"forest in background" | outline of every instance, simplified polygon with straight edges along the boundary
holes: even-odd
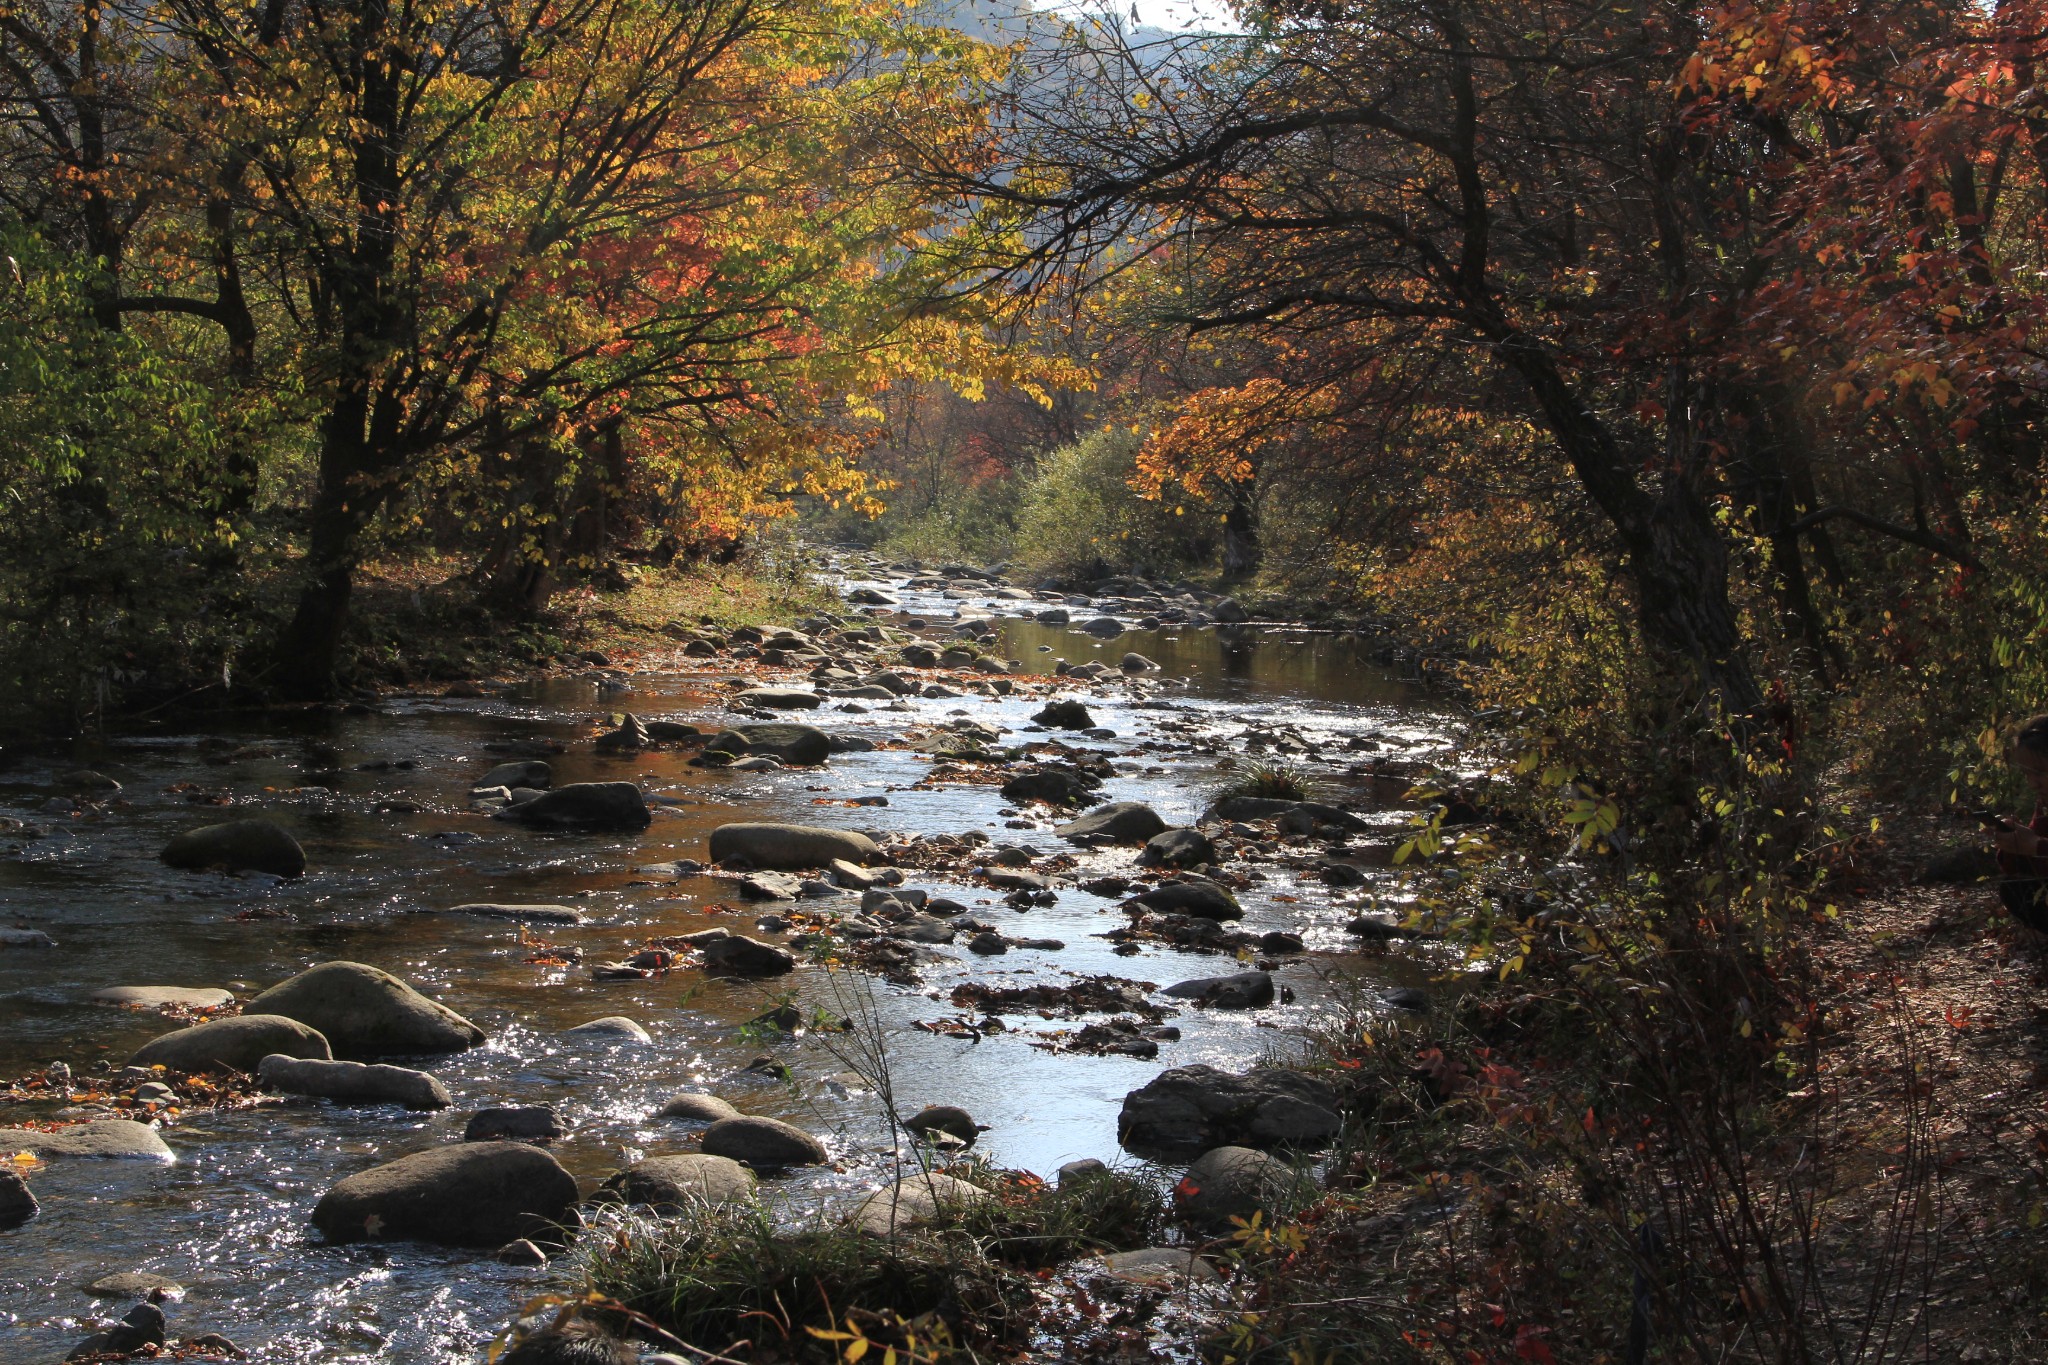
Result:
[[[1775,719],[1792,751],[1830,734],[1873,762],[1940,754],[1946,774],[1981,766],[1981,739],[2041,696],[2039,245],[2048,141],[2035,108],[2036,8],[2026,4],[1383,4],[1247,7],[1220,33],[1172,36],[1109,22],[917,12],[871,0],[587,0],[580,4],[10,4],[0,14],[0,192],[7,263],[0,323],[0,612],[8,712],[59,727],[203,687],[277,697],[327,695],[351,678],[350,596],[366,562],[423,554],[448,567],[450,592],[513,627],[541,618],[563,584],[615,586],[643,568],[727,559],[799,508],[819,533],[936,555],[1014,558],[1045,574],[1190,573],[1383,612],[1463,652],[1482,703],[1532,705],[1581,753],[1632,747],[1692,704]]]
[[[1875,1359],[1931,1320],[1901,1286],[1923,1268],[1925,1163],[1898,1168],[1875,1285],[1847,1283],[1820,1209],[1786,1104],[1818,1092],[1825,997],[1805,967],[1893,805],[1952,812],[2020,795],[2000,760],[2013,723],[2048,704],[2048,519],[2044,519],[2048,309],[2048,3],[1947,0],[1285,0],[1241,6],[1217,33],[1161,34],[1083,15],[975,24],[878,0],[0,0],[0,708],[14,732],[56,736],[161,703],[320,699],[381,678],[361,588],[385,564],[432,565],[439,602],[511,639],[541,639],[563,591],[605,593],[739,559],[792,524],[916,556],[998,558],[1075,582],[1125,572],[1203,579],[1388,620],[1449,656],[1493,778],[1469,799],[1514,840],[1429,822],[1412,849],[1440,869],[1417,908],[1519,987],[1454,1046],[1541,1039],[1557,1069],[1541,1103],[1470,1088],[1540,1179],[1487,1186],[1499,1241],[1420,1300],[1503,1284],[1537,1335],[1475,1358],[1547,1359],[1591,1290],[1648,1304],[1685,1358]],[[1248,1323],[1237,1359],[1318,1359],[1315,1320]],[[1402,1338],[1418,1359],[1472,1358],[1464,1326]],[[1366,1032],[1335,1060],[1414,1078]],[[2012,1217],[2048,1218],[2048,1168],[2035,1160]],[[2025,1289],[2048,1278],[2018,1251],[1997,1271]]]

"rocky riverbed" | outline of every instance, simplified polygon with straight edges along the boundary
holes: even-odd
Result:
[[[1052,593],[959,565],[938,570],[848,555],[835,568],[847,606],[830,617],[716,635],[682,620],[663,655],[565,660],[538,676],[257,717],[202,733],[149,727],[0,770],[0,1076],[18,1077],[1,1108],[0,1321],[8,1361],[58,1360],[97,1332],[101,1351],[165,1339],[277,1361],[466,1361],[546,1279],[547,1229],[603,1187],[614,1200],[759,1197],[794,1220],[823,1209],[898,1219],[896,1142],[848,1018],[881,1037],[898,1114],[939,1107],[921,1139],[1048,1175],[1077,1159],[1155,1159],[1165,1180],[1204,1160],[1208,1189],[1268,1179],[1231,1150],[1311,1150],[1328,1137],[1325,1105],[1257,1064],[1340,1009],[1422,1007],[1429,950],[1387,930],[1412,779],[1450,758],[1448,718],[1401,681],[1380,637],[1255,622],[1233,601],[1129,580]],[[1315,781],[1314,801],[1214,800],[1220,789],[1260,762],[1287,763]]]

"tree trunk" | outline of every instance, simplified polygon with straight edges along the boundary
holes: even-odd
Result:
[[[1262,555],[1251,485],[1241,482],[1233,487],[1230,502],[1224,515],[1222,545],[1224,575],[1232,579],[1248,577],[1258,569]]]
[[[1747,658],[1728,591],[1728,552],[1709,505],[1688,480],[1671,473],[1654,498],[1637,483],[1636,472],[1645,461],[1633,459],[1567,382],[1540,341],[1502,327],[1498,330],[1498,354],[1527,384],[1553,436],[1582,485],[1613,526],[1626,551],[1644,637],[1656,649],[1686,662],[1731,718],[1759,715],[1764,700]]]
[[[344,389],[324,422],[318,484],[312,505],[306,579],[292,620],[282,637],[275,679],[285,696],[302,700],[326,699],[336,692],[336,670],[360,555],[360,537],[382,497],[382,489],[368,482],[375,469],[365,436],[370,408],[366,387],[359,382]]]

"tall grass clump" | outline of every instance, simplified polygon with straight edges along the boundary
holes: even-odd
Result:
[[[727,1352],[743,1343],[793,1361],[835,1360],[835,1348],[811,1333],[835,1331],[850,1317],[877,1324],[935,1318],[960,1343],[1002,1343],[1018,1338],[1033,1300],[1023,1279],[988,1256],[976,1239],[949,1232],[906,1232],[890,1239],[866,1235],[849,1225],[822,1221],[792,1230],[778,1229],[769,1210],[749,1205],[707,1208],[682,1219],[660,1219],[639,1211],[603,1210],[591,1220],[568,1271],[575,1291],[618,1303],[693,1346]]]
[[[1253,762],[1235,773],[1213,793],[1213,800],[1218,802],[1238,798],[1250,798],[1297,801],[1313,800],[1316,790],[1315,781],[1306,768],[1283,762]]]

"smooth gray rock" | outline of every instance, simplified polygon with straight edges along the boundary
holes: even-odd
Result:
[[[55,942],[44,931],[31,929],[11,927],[0,927],[0,947],[15,948],[50,948],[55,946]]]
[[[485,1042],[485,1031],[461,1016],[431,1000],[391,974],[363,963],[336,961],[319,964],[260,994],[247,1005],[251,1011],[277,1014],[304,1022],[324,1035],[337,1056],[353,1059],[459,1051]]]
[[[131,1159],[170,1162],[176,1159],[155,1128],[132,1120],[106,1119],[74,1125],[52,1132],[15,1128],[0,1128],[0,1152],[13,1153],[27,1150],[43,1161],[61,1158]]]
[[[742,1164],[759,1169],[772,1169],[825,1163],[830,1159],[824,1145],[812,1135],[787,1123],[772,1118],[744,1116],[716,1121],[703,1133],[702,1148],[708,1154],[727,1157]]]
[[[568,1131],[551,1105],[493,1107],[484,1109],[471,1116],[465,1127],[464,1140],[468,1142],[511,1141],[545,1143],[564,1136]]]
[[[1165,987],[1161,993],[1173,997],[1194,1000],[1213,1008],[1226,1009],[1260,1008],[1273,1003],[1275,996],[1274,980],[1270,974],[1261,970],[1229,975],[1194,979]]]
[[[638,832],[652,822],[641,788],[632,782],[622,782],[574,783],[548,791],[497,813],[494,818],[510,821],[534,829],[567,832]]]
[[[594,1198],[596,1202],[614,1202],[647,1207],[662,1215],[678,1215],[706,1206],[744,1202],[754,1197],[756,1178],[752,1172],[730,1157],[700,1153],[651,1157],[607,1178]]]
[[[835,858],[826,864],[826,870],[835,884],[846,889],[856,891],[867,891],[879,883],[879,876],[848,860]]]
[[[1084,806],[1099,799],[1093,795],[1094,781],[1083,774],[1066,769],[1046,768],[1020,772],[1005,781],[999,791],[1004,800],[1014,803],[1041,802],[1055,805]]]
[[[209,1021],[165,1034],[144,1045],[129,1058],[128,1065],[143,1067],[164,1066],[168,1071],[191,1073],[216,1072],[255,1072],[262,1061],[273,1053],[295,1058],[327,1060],[332,1056],[330,1041],[321,1032],[300,1021],[280,1015],[260,1012]]]
[[[1314,1077],[1278,1068],[1255,1068],[1237,1076],[1200,1063],[1166,1070],[1124,1098],[1118,1126],[1119,1142],[1128,1150],[1146,1154],[1191,1155],[1224,1145],[1319,1150],[1333,1142],[1343,1125],[1335,1090]]]
[[[493,1258],[503,1264],[534,1267],[547,1264],[549,1257],[544,1250],[529,1239],[518,1239],[499,1248],[493,1254]]]
[[[1032,716],[1034,722],[1052,728],[1078,731],[1093,728],[1095,723],[1086,706],[1077,700],[1065,699],[1050,702]]]
[[[654,1038],[643,1025],[625,1016],[606,1016],[564,1030],[565,1035],[588,1035],[620,1038],[651,1046]]]
[[[67,1356],[67,1360],[87,1360],[141,1358],[154,1357],[166,1343],[166,1321],[161,1309],[156,1303],[144,1302],[133,1306],[119,1323],[107,1331],[94,1334],[78,1344]]]
[[[1139,802],[1112,802],[1095,808],[1074,820],[1058,827],[1057,832],[1061,838],[1071,840],[1091,838],[1113,840],[1120,843],[1144,843],[1167,829],[1164,820],[1149,806]]]
[[[147,1271],[127,1271],[108,1274],[84,1286],[85,1292],[95,1297],[114,1298],[133,1301],[154,1293],[160,1293],[168,1299],[176,1299],[185,1295],[185,1287],[169,1277]]]
[[[560,1241],[559,1228],[568,1222],[579,1196],[576,1181],[546,1150],[521,1142],[479,1142],[442,1145],[348,1176],[320,1198],[312,1214],[313,1225],[332,1242],[409,1239],[456,1246],[494,1248],[524,1237],[542,1243]]]
[[[796,957],[788,951],[770,944],[741,935],[728,934],[724,937],[706,941],[700,947],[706,969],[714,974],[755,977],[782,975],[794,970]]]
[[[1110,1167],[1101,1160],[1094,1158],[1082,1158],[1062,1164],[1056,1172],[1056,1184],[1063,1188],[1111,1173]]]
[[[719,826],[710,834],[709,853],[714,862],[742,861],[754,868],[787,870],[825,867],[836,860],[863,865],[880,860],[880,849],[869,837],[855,832],[812,826],[763,822],[742,822]]]
[[[951,924],[943,920],[919,914],[888,927],[886,936],[927,945],[949,944],[954,941],[957,932]]]
[[[593,743],[597,751],[624,752],[637,752],[650,746],[654,741],[646,726],[636,715],[625,714],[618,727],[597,737]],[[604,690],[601,683],[600,691]]]
[[[656,1117],[676,1119],[688,1122],[714,1123],[727,1119],[743,1117],[740,1111],[723,1099],[713,1095],[692,1092],[673,1097],[657,1112]]]
[[[1346,832],[1360,832],[1371,828],[1365,821],[1347,811],[1323,803],[1244,796],[1237,796],[1215,802],[1207,812],[1210,818],[1246,821],[1280,819],[1295,815],[1307,816],[1313,823],[1334,826]]]
[[[818,692],[796,688],[769,687],[756,687],[737,693],[731,700],[740,706],[774,710],[815,709],[824,699]]]
[[[873,1193],[854,1214],[853,1221],[862,1233],[887,1237],[897,1232],[938,1222],[944,1215],[994,1198],[989,1192],[938,1170],[907,1175],[893,1185]]]
[[[705,754],[723,753],[736,758],[763,753],[791,766],[813,766],[825,763],[832,752],[832,739],[823,731],[811,726],[789,723],[765,723],[733,727],[718,733],[705,743]]]
[[[552,786],[552,766],[544,760],[521,760],[501,764],[493,768],[472,785],[477,788],[504,787],[508,789],[522,787],[545,790]]]
[[[116,986],[95,991],[88,999],[95,1004],[130,1008],[159,1010],[172,1007],[183,1009],[207,1010],[220,1008],[233,1003],[233,994],[225,989],[164,986]]]
[[[1242,918],[1243,910],[1233,895],[1216,883],[1199,878],[1165,883],[1132,898],[1127,904],[1165,913],[1175,913],[1215,920],[1232,920]]]
[[[1263,1151],[1236,1146],[1222,1146],[1209,1151],[1195,1161],[1174,1188],[1175,1209],[1186,1221],[1203,1230],[1221,1231],[1231,1226],[1231,1219],[1248,1219],[1255,1213],[1270,1219],[1288,1211],[1301,1196],[1306,1182],[1293,1167]]]
[[[160,860],[173,867],[188,870],[223,868],[233,871],[256,871],[291,879],[303,875],[307,862],[303,849],[290,833],[270,819],[257,817],[190,829],[175,836],[160,853]]]
[[[428,1072],[381,1064],[297,1058],[275,1053],[262,1059],[257,1069],[258,1079],[268,1088],[285,1093],[325,1098],[353,1104],[396,1103],[415,1110],[438,1110],[452,1106],[453,1100],[443,1083]]]
[[[457,915],[515,922],[570,926],[584,924],[586,917],[582,912],[561,905],[545,904],[490,903],[463,903],[443,910],[417,910],[412,913]]]
[[[1149,865],[1185,868],[1214,863],[1217,855],[1213,842],[1199,830],[1191,827],[1167,828],[1148,838],[1139,860]]]
[[[903,1121],[905,1129],[920,1136],[935,1132],[948,1134],[968,1146],[972,1146],[984,1130],[965,1109],[950,1105],[933,1105],[926,1107]]]
[[[0,1230],[12,1228],[36,1216],[39,1211],[39,1205],[24,1176],[16,1170],[0,1168]]]

